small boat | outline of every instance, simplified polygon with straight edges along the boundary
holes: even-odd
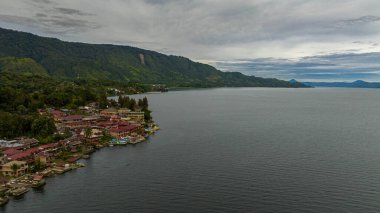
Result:
[[[65,168],[61,167],[55,167],[53,169],[52,167],[52,171],[55,173],[53,174],[63,174],[65,172]]]
[[[11,196],[18,197],[22,196],[24,194],[29,191],[29,189],[25,187],[18,187],[20,188],[16,188],[9,191],[9,193]]]
[[[96,150],[92,148],[93,149],[89,149],[84,152],[86,155],[90,154],[95,152]]]
[[[78,168],[81,167],[85,167],[85,164],[81,163],[76,163],[76,167]]]
[[[32,188],[39,188],[45,185],[46,183],[47,182],[43,179],[39,181],[33,181],[32,184]]]
[[[83,155],[82,158],[85,159],[89,159],[90,157],[90,155]]]

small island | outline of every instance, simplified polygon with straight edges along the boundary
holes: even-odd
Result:
[[[0,158],[1,169],[0,180],[0,205],[5,205],[8,201],[10,197],[18,198],[28,191],[32,188],[39,188],[45,185],[45,178],[51,176],[64,173],[84,166],[83,164],[76,162],[80,159],[85,159],[90,158],[90,154],[101,148],[118,145],[136,144],[145,141],[152,134],[159,130],[159,128],[152,119],[148,104],[147,98],[136,100],[127,96],[120,95],[118,99],[107,98],[106,103],[90,102],[86,105],[70,109],[64,108],[41,108],[37,110],[38,114],[31,124],[30,136],[36,137],[18,137],[0,140],[1,157]],[[0,127],[4,132],[5,127]]]

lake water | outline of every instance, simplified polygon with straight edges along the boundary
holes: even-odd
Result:
[[[180,91],[148,95],[154,118],[162,129],[145,143],[133,146],[105,148],[93,154],[91,159],[85,161],[86,167],[47,180],[47,184],[42,192],[31,191],[20,200],[12,200],[2,210],[7,213],[98,212],[291,212],[380,212],[380,90],[366,89],[287,89],[255,88],[223,89]]]

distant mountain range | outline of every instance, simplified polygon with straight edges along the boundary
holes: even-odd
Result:
[[[223,72],[218,70],[210,65],[194,62],[187,58],[178,56],[166,55],[156,52],[128,46],[123,46],[103,44],[92,44],[68,42],[63,41],[53,38],[42,37],[27,33],[4,29],[0,28],[0,71],[29,73],[48,76],[59,79],[77,79],[94,80],[98,81],[107,80],[132,83],[155,84],[165,84],[169,86],[180,87],[304,87],[303,83],[289,83],[289,82],[271,78],[263,78],[252,76],[247,76],[237,72]]]
[[[358,81],[350,82],[301,82],[305,85],[312,87],[335,87],[354,88],[380,88],[380,82],[368,82],[360,80],[356,80]],[[288,81],[293,84],[296,83],[300,83],[294,79]]]

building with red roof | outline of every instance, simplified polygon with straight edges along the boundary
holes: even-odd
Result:
[[[130,126],[131,124],[129,122],[125,121],[120,121],[116,124],[120,127],[121,126]]]
[[[52,110],[50,113],[53,117],[55,121],[60,121],[62,117],[64,117],[66,115],[63,111],[57,110]]]
[[[41,175],[34,175],[33,177],[33,181],[42,181],[44,177]]]
[[[9,156],[17,154],[23,151],[21,150],[16,149],[12,148],[10,148],[4,151],[3,152],[4,155]]]
[[[66,116],[61,119],[62,123],[64,123],[65,126],[73,129],[74,128],[81,128],[87,126],[88,126],[88,122],[84,122],[83,120],[83,116],[81,115],[68,115],[70,116]]]
[[[82,115],[69,115],[61,118],[62,122],[77,122],[82,121],[83,117]]]
[[[110,117],[110,121],[115,122],[117,122],[121,120],[121,117],[117,115],[113,115]]]
[[[35,154],[41,151],[37,148],[31,148],[26,150],[10,156],[8,156],[8,159],[14,161],[25,161],[29,163],[33,162],[35,159]]]
[[[46,150],[56,148],[58,145],[58,143],[52,143],[48,144],[42,145],[38,147],[40,150]]]
[[[110,135],[115,138],[121,138],[126,136],[130,134],[131,133],[135,132],[141,128],[138,126],[133,125],[129,125],[127,126],[119,126],[115,128],[111,128],[109,131]]]

